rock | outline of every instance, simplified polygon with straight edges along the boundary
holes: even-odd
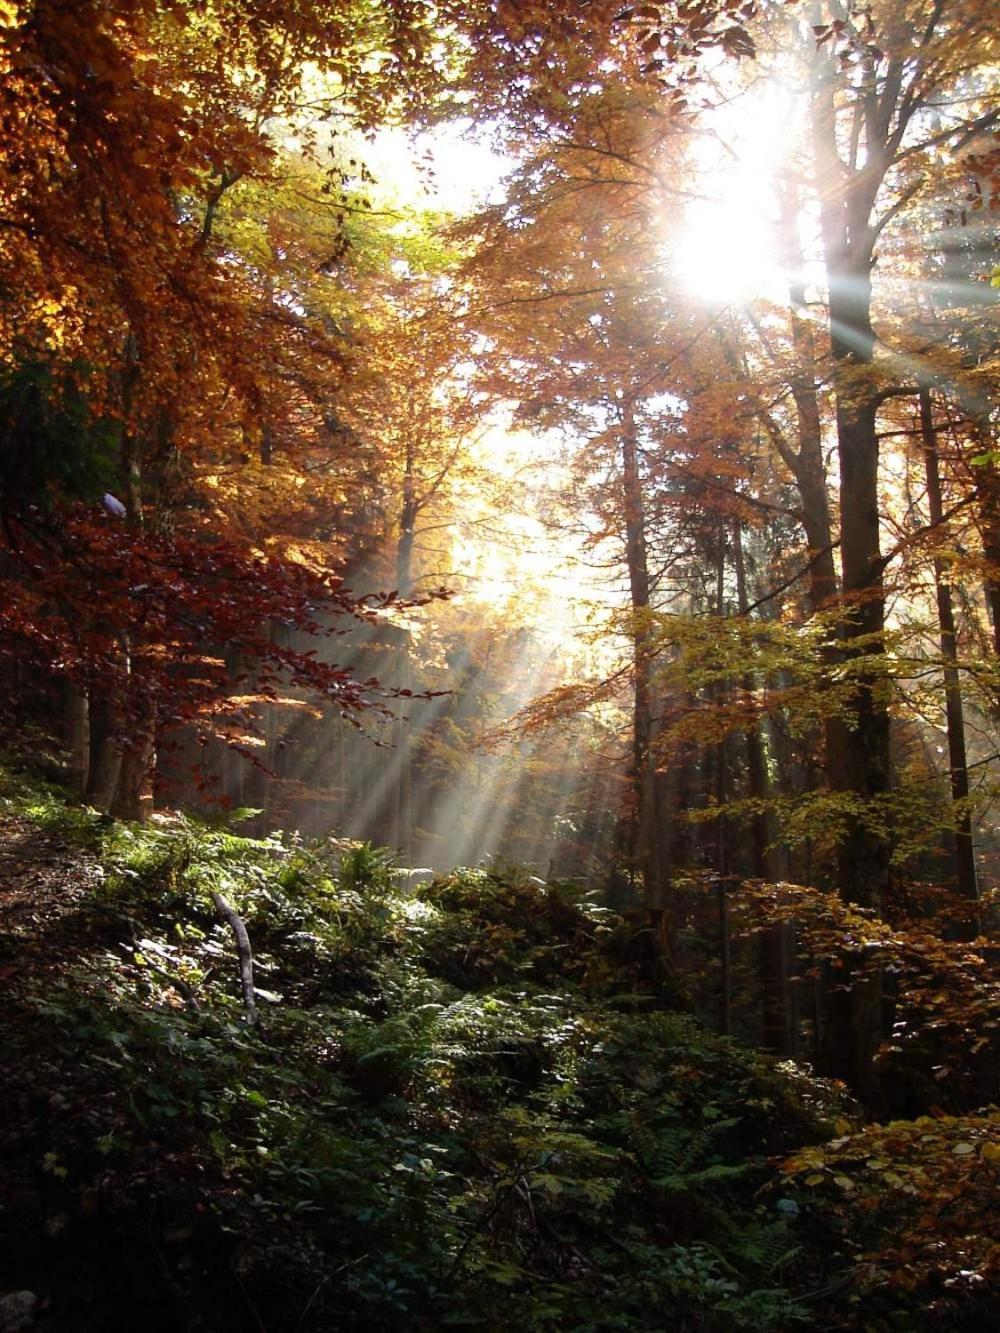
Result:
[[[0,1333],[19,1333],[32,1327],[34,1323],[34,1314],[37,1303],[37,1296],[32,1292],[23,1290],[0,1296]]]
[[[393,878],[401,891],[408,896],[414,896],[419,888],[433,882],[438,876],[432,868],[415,868],[413,869],[398,869],[393,872]]]

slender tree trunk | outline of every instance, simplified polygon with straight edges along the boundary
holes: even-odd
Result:
[[[124,676],[124,704],[119,722],[119,740],[118,777],[108,808],[115,817],[130,820],[146,819],[151,811],[151,776],[155,758],[155,710],[135,680],[135,655],[138,644],[127,634],[122,643],[122,665]],[[133,398],[141,370],[136,349],[129,364],[123,397],[124,407],[124,425],[119,464],[127,513],[125,521],[133,528],[142,529],[144,525],[143,480],[144,437],[132,418]],[[169,448],[172,434],[169,414],[162,410],[156,422],[156,442],[164,451]],[[161,460],[153,458],[154,476],[156,466]]]
[[[152,774],[155,763],[155,708],[147,703],[142,711],[143,721],[136,734],[128,738],[122,749],[118,781],[110,811],[115,817],[125,820],[146,821],[152,811]]]
[[[394,760],[397,772],[393,818],[393,843],[405,864],[411,864],[413,852],[413,781],[412,740],[410,719],[399,716],[393,724]],[[407,437],[399,531],[396,552],[396,587],[401,598],[410,598],[413,590],[413,562],[416,522],[419,510],[415,469],[416,461],[412,435]],[[397,680],[401,689],[412,689],[412,664],[409,632],[401,627],[397,632]]]
[[[840,538],[843,614],[840,624],[840,648],[853,673],[852,716],[843,738],[843,748],[827,754],[830,785],[859,799],[859,809],[850,815],[838,851],[839,892],[844,900],[881,911],[888,885],[890,856],[883,801],[890,789],[890,729],[883,661],[885,602],[879,526],[877,409],[880,400],[872,372],[875,342],[871,318],[871,271],[876,233],[872,223],[873,206],[889,160],[874,141],[867,144],[867,161],[862,169],[842,161],[838,146],[834,85],[839,76],[835,64],[825,54],[817,56],[811,113],[820,213],[829,295],[829,316],[840,483]],[[846,957],[830,995],[823,1054],[823,1071],[841,1078],[869,1105],[878,1098],[876,1055],[882,1034],[882,974],[860,975],[861,958]]]
[[[762,931],[759,937],[759,960],[763,1045],[782,1056],[789,1054],[789,1030],[786,997],[786,945],[787,927],[777,924]],[[772,838],[771,822],[765,808],[754,811],[751,821],[752,870],[756,877],[772,881],[778,878],[777,861],[771,846]],[[764,805],[770,794],[765,747],[760,722],[745,731],[749,792],[755,802]],[[741,523],[736,519],[733,524],[733,544],[737,594],[737,609],[742,618],[747,616],[748,596]],[[751,672],[742,678],[742,689],[747,700],[753,696],[756,683]]]
[[[957,641],[951,591],[942,559],[936,555],[933,564],[943,666],[951,794],[957,808],[955,825],[956,881],[959,896],[976,903],[979,897],[970,806],[963,705],[957,659]],[[931,386],[922,382],[919,393],[919,407],[930,522],[942,537],[943,509],[938,460],[938,441],[933,419]],[[974,919],[966,923],[966,935],[971,938],[978,934],[978,922]]]
[[[747,756],[747,771],[749,792],[755,802],[764,805],[770,794],[765,747],[761,725],[759,721],[747,728],[744,734]],[[751,840],[753,872],[758,877],[775,878],[777,872],[769,848],[773,838],[767,809],[756,809],[751,819]],[[738,612],[741,617],[747,617],[749,604],[741,523],[738,518],[733,521],[732,536]],[[746,701],[751,700],[755,695],[757,683],[752,672],[747,672],[741,678],[741,687]]]
[[[656,806],[655,762],[652,752],[654,699],[652,633],[650,618],[650,583],[646,546],[645,511],[639,462],[638,443],[631,401],[626,400],[623,406],[621,452],[627,566],[630,589],[634,673],[633,742],[631,767],[633,808],[627,821],[625,834],[630,862],[641,885],[645,904],[653,911],[662,911],[665,873],[661,853],[663,835]]]
[[[832,786],[857,795],[869,808],[890,790],[890,732],[884,674],[878,667],[884,656],[884,599],[878,543],[875,418],[874,404],[853,399],[853,388],[845,384],[838,407],[841,478],[841,538],[845,611],[841,639],[844,657],[863,662],[856,669],[856,689],[851,701],[852,717],[847,727],[843,754],[830,756]],[[890,845],[882,828],[878,809],[852,817],[839,856],[841,893],[845,900],[881,910],[888,881]]]
[[[792,346],[792,363],[788,381],[796,414],[796,445],[794,449],[768,411],[763,416],[773,444],[794,478],[800,501],[800,517],[806,538],[807,554],[808,603],[811,614],[834,606],[839,588],[823,443],[823,433],[817,377],[818,359],[814,325],[808,314],[803,270],[804,264],[798,233],[799,194],[790,184],[780,193],[779,254],[789,278],[789,329]],[[844,718],[834,715],[825,719],[822,732],[823,766],[827,774],[843,774],[846,762],[847,730]],[[828,669],[833,669],[841,656],[834,647],[823,654]],[[810,744],[818,751],[820,738],[816,735]]]
[[[835,607],[839,588],[835,557],[835,546],[823,446],[823,433],[817,379],[818,359],[814,325],[807,312],[802,256],[797,223],[800,207],[797,193],[790,187],[782,192],[779,240],[782,260],[789,275],[789,325],[794,359],[789,384],[796,411],[797,449],[792,449],[780,437],[773,440],[793,476],[799,496],[808,553],[808,605],[812,614]],[[824,719],[822,731],[822,766],[829,780],[835,780],[846,771],[848,738],[846,720],[835,714]],[[841,658],[837,648],[829,647],[823,656],[827,670],[833,670]],[[819,750],[819,736],[813,738],[812,748]]]
[[[270,421],[265,421],[260,431],[259,460],[263,466],[270,466],[273,461],[273,429]]]
[[[88,701],[85,693],[75,684],[67,682],[65,688],[65,710],[66,742],[70,758],[70,773],[73,789],[79,796],[86,792],[90,760],[89,717]]]
[[[87,801],[99,809],[109,811],[113,802],[121,768],[120,721],[118,709],[112,697],[92,692],[89,698],[89,756],[87,785],[85,793]]]
[[[122,493],[121,500],[127,510],[127,521],[138,526],[142,525],[143,518],[141,484],[142,460],[142,437],[133,414],[136,394],[141,375],[138,340],[131,332],[126,338],[121,384],[122,415],[118,464],[119,484]]]
[[[984,583],[984,591],[991,622],[994,654],[1000,659],[1000,474],[995,463],[990,459],[974,469],[974,480],[978,519],[987,571]],[[984,454],[991,453],[995,445],[987,431],[974,426],[977,442]]]
[[[798,197],[787,190],[781,197],[780,245],[783,263],[792,276],[789,282],[789,322],[794,360],[789,385],[796,410],[798,451],[781,451],[793,475],[801,503],[801,513],[810,562],[808,574],[810,607],[814,612],[830,601],[838,591],[831,517],[823,450],[822,429],[816,370],[818,360],[813,325],[806,313],[806,293],[802,275],[803,261],[797,235]]]
[[[727,765],[728,759],[728,740],[724,737],[715,747],[715,799],[719,812],[716,819],[716,850],[717,902],[720,945],[720,973],[721,1027],[725,1036],[732,1033],[732,985],[731,940],[729,897],[730,869],[726,807],[729,798]],[[724,527],[720,524],[718,532],[718,545],[716,578],[716,614],[721,620],[725,615],[724,593],[726,544]],[[715,688],[717,704],[724,705],[729,689],[728,682],[719,681]]]

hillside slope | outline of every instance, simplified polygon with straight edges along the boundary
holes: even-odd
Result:
[[[997,1117],[950,1117],[853,1131],[835,1089],[712,1035],[683,1007],[647,936],[566,884],[540,886],[515,870],[456,872],[412,899],[395,892],[389,862],[368,847],[242,839],[230,830],[174,818],[147,829],[111,823],[20,774],[3,780],[0,1045],[7,1074],[0,1222],[0,1326],[82,1333],[112,1330],[530,1329],[982,1329],[998,1317],[990,1210],[997,1179]],[[244,920],[256,953],[258,1022],[246,1022],[233,935],[212,904],[222,892]]]

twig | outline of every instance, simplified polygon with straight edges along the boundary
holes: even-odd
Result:
[[[139,955],[145,968],[158,976],[181,996],[188,1011],[194,1013],[200,1012],[200,1006],[194,987],[182,978],[175,975],[149,956],[155,947],[151,941],[142,942],[133,934],[130,944],[123,944],[121,948],[130,950],[133,956]],[[164,957],[167,951],[163,950]],[[157,953],[162,951],[157,948]]]
[[[217,913],[222,920],[226,921],[232,930],[236,943],[239,959],[242,995],[248,1024],[253,1025],[257,1020],[253,974],[253,957],[249,938],[244,922],[221,893],[214,893],[213,900]]]
[[[200,1006],[194,990],[186,981],[173,975],[165,969],[144,956],[146,967],[164,980],[169,986],[180,994],[188,1011],[192,1013],[200,1012]]]

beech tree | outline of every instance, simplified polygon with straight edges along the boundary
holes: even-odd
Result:
[[[520,169],[507,202],[473,225],[484,232],[474,263],[479,295],[472,317],[492,343],[485,382],[494,394],[520,400],[520,418],[548,427],[562,427],[587,441],[586,461],[578,465],[598,513],[620,540],[631,611],[626,631],[631,642],[633,701],[630,769],[632,792],[619,824],[621,848],[649,906],[663,909],[667,831],[658,796],[654,752],[654,659],[649,647],[650,615],[656,594],[649,522],[649,461],[643,450],[645,405],[663,388],[661,332],[666,319],[655,279],[656,245],[648,239],[656,207],[654,156],[670,131],[652,96],[642,97],[622,81],[603,89],[580,93],[573,128],[552,125]]]
[[[86,366],[89,409],[117,429],[114,501],[122,504],[129,542],[169,540],[182,512],[187,530],[199,529],[195,454],[208,440],[217,461],[227,401],[243,402],[242,420],[262,413],[260,452],[272,448],[274,382],[290,354],[336,367],[342,359],[337,335],[286,286],[256,274],[219,233],[219,212],[234,186],[271,176],[276,155],[271,123],[296,117],[304,99],[306,66],[323,80],[318,111],[365,126],[383,109],[386,89],[405,79],[411,92],[432,76],[424,11],[359,6],[331,25],[322,6],[302,5],[291,15],[271,5],[160,6],[152,3],[127,7],[42,4],[17,8],[0,35],[4,68],[0,272],[13,299],[4,305],[4,358],[13,366],[51,355]],[[160,700],[138,661],[169,652],[156,618],[119,610],[117,584],[108,588],[105,623],[89,629],[98,642],[78,653],[93,700],[91,794],[124,814],[138,813],[138,794],[151,764]],[[150,552],[150,579],[186,557],[178,544],[174,556]],[[11,537],[14,557],[23,563],[42,537],[34,531],[32,548],[18,532]],[[254,567],[254,550],[226,557],[217,545],[218,559]],[[265,611],[246,601],[244,638]],[[57,564],[67,556],[65,543],[52,541],[44,548]],[[70,626],[77,637],[89,631],[86,619]],[[118,777],[115,753],[127,736]],[[23,639],[31,623],[22,616],[18,638]]]
[[[661,920],[675,903],[709,928],[720,1025],[740,1029],[741,913],[770,900],[763,948],[753,955],[754,1003],[769,1045],[784,1050],[803,1026],[785,1013],[796,911],[835,885],[843,901],[822,911],[840,953],[812,929],[813,1056],[868,1097],[893,984],[872,961],[881,926],[898,927],[916,877],[947,879],[950,895],[913,890],[941,935],[971,937],[978,929],[976,772],[990,772],[1000,650],[1000,485],[996,443],[997,340],[987,223],[997,189],[995,42],[982,0],[835,0],[810,11],[753,2],[617,5],[359,3],[40,3],[3,6],[0,27],[0,412],[3,418],[0,646],[14,703],[36,676],[66,710],[75,774],[95,803],[127,816],[146,808],[155,753],[183,735],[204,785],[208,744],[247,752],[255,729],[267,738],[253,787],[271,763],[317,803],[330,717],[354,719],[457,681],[456,699],[377,715],[381,754],[354,784],[351,749],[338,739],[324,801],[409,857],[420,846],[485,847],[538,845],[564,790],[576,831],[613,829],[615,870]],[[517,428],[563,440],[561,512],[613,584],[601,668],[561,681],[531,625],[529,590],[417,626],[406,606],[448,580],[457,527],[514,498],[509,475],[470,449],[500,403]],[[773,224],[788,296],[697,293],[683,268],[690,199],[706,189],[703,144],[719,104],[773,77],[800,94],[803,133],[777,171]],[[419,126],[468,117],[513,159],[505,194],[460,226],[377,202],[363,138],[391,120]],[[544,800],[526,797],[517,762],[471,755],[476,740],[520,729],[518,762],[544,784]],[[299,704],[310,782],[280,752]],[[591,710],[575,741],[523,735]],[[467,765],[476,798],[456,816]]]
[[[834,7],[826,23],[815,28],[818,45],[812,68],[811,118],[815,167],[829,295],[829,335],[833,361],[840,482],[841,556],[846,614],[842,631],[845,650],[858,668],[855,710],[842,754],[831,757],[833,785],[858,794],[873,813],[855,816],[842,847],[842,891],[857,902],[877,906],[885,895],[890,843],[874,812],[890,788],[889,723],[881,640],[885,622],[878,488],[878,410],[899,388],[897,375],[880,370],[872,310],[872,274],[879,239],[921,187],[917,163],[937,146],[959,148],[997,123],[997,108],[980,109],[962,98],[959,86],[982,43],[990,41],[991,22],[979,6],[935,0],[927,4]]]

